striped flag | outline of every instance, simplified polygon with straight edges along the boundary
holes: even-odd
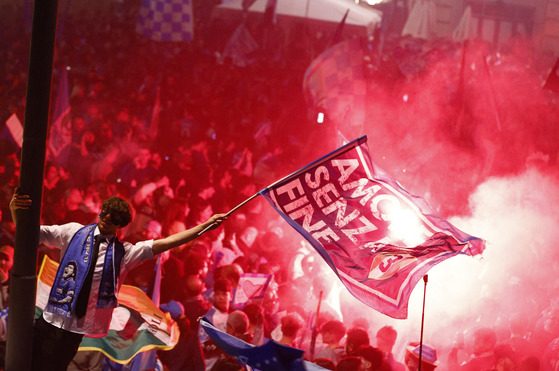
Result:
[[[151,40],[165,42],[179,42],[190,41],[194,39],[193,17],[192,4],[191,0],[142,0],[142,5],[138,15],[136,27],[136,32],[143,35]]]
[[[273,184],[260,192],[282,217],[307,240],[334,271],[349,291],[362,302],[384,314],[397,319],[407,318],[408,300],[415,285],[433,266],[453,256],[461,254],[472,256],[482,253],[485,247],[484,241],[463,232],[435,214],[425,200],[409,193],[386,173],[370,160],[366,143],[367,137],[363,136]]]
[[[114,310],[109,332],[106,336],[99,338],[84,337],[78,350],[89,350],[100,351],[113,361],[122,364],[128,363],[138,353],[153,349],[172,349],[178,341],[179,335],[178,325],[174,322],[168,314],[164,314],[149,298],[141,289],[127,285],[122,285],[118,296],[119,306]],[[36,301],[36,312],[40,314],[48,302],[49,294],[59,265],[45,256],[39,272]]]

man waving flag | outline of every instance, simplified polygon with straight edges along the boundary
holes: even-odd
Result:
[[[459,254],[474,255],[481,254],[485,247],[484,241],[461,231],[445,220],[435,215],[425,200],[409,193],[387,174],[370,160],[366,143],[367,137],[363,136],[271,185],[260,192],[291,226],[305,237],[334,271],[350,292],[357,298],[369,306],[388,316],[399,319],[407,318],[408,299],[415,285],[431,267],[444,260]]]

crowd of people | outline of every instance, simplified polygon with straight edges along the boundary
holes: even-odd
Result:
[[[221,21],[212,22],[210,17],[197,19],[194,42],[176,44],[154,43],[133,32],[136,8],[124,1],[107,8],[102,23],[94,12],[65,13],[57,43],[53,81],[55,90],[64,69],[69,75],[71,146],[56,157],[48,152],[45,166],[41,224],[58,225],[75,222],[85,225],[99,221],[103,200],[115,195],[129,200],[135,211],[134,220],[120,232],[119,239],[133,243],[173,235],[203,223],[217,212],[225,212],[276,180],[323,154],[320,148],[303,144],[315,129],[301,90],[302,77],[313,56],[302,46],[294,45],[286,55],[260,56],[255,63],[240,68],[220,56],[228,29]],[[313,252],[259,196],[231,215],[223,227],[166,253],[161,284],[161,308],[171,314],[181,328],[180,342],[171,350],[158,352],[159,363],[170,370],[240,370],[240,364],[217,348],[198,325],[198,317],[205,316],[219,329],[258,346],[268,339],[306,351],[303,357],[329,370],[417,370],[421,351],[422,370],[559,370],[559,305],[550,304],[538,313],[518,313],[505,319],[506,325],[463,328],[466,338],[451,344],[442,339],[419,344],[417,338],[399,338],[394,327],[374,322],[324,302],[317,322],[314,317],[320,293],[333,289],[322,277],[324,267]],[[0,305],[8,307],[9,271],[13,262],[15,226],[10,217],[9,203],[19,178],[20,150],[4,129],[0,149]],[[0,89],[2,121],[14,113],[23,121],[29,39],[21,36],[23,25],[14,24],[3,26],[0,47],[4,52]],[[265,273],[274,276],[263,297],[238,308],[230,300],[242,273]],[[131,271],[124,282],[150,291],[154,263],[151,259]],[[69,369],[119,369],[100,353],[92,358],[80,352]],[[45,255],[60,261],[58,250],[41,244],[39,258]],[[14,19],[21,9],[14,5],[5,5],[4,17]]]

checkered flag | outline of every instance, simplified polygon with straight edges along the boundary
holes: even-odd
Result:
[[[366,89],[364,61],[364,54],[360,39],[351,39],[346,41],[339,43],[328,49],[312,62],[306,71],[303,83],[303,89],[308,102],[317,108],[324,109],[332,120],[343,126],[347,125],[357,127],[364,125]]]
[[[140,10],[136,27],[137,32],[155,41],[171,42],[192,41],[194,36],[193,25],[193,16],[191,0],[143,0],[141,9]]]

